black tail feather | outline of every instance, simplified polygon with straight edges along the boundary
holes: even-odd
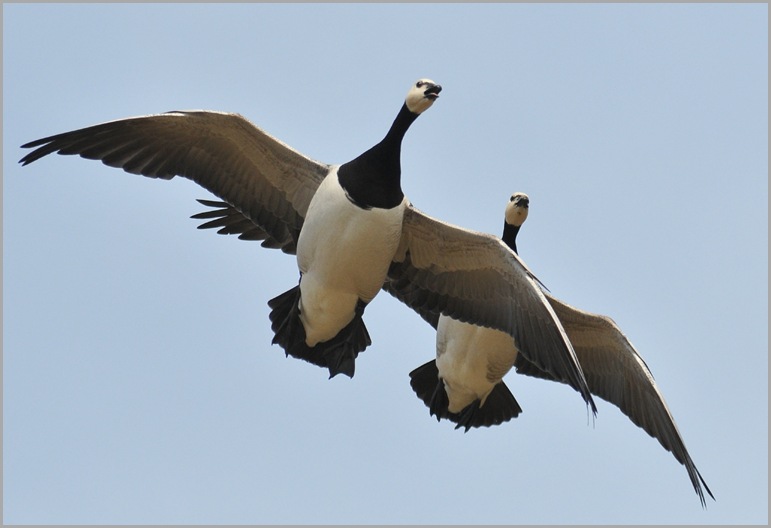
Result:
[[[359,300],[356,307],[354,318],[334,337],[328,341],[319,343],[311,350],[317,350],[324,358],[330,373],[330,378],[342,373],[352,378],[355,371],[355,360],[360,352],[366,349],[371,343],[371,339],[362,318],[366,303]]]
[[[292,356],[309,362],[322,367],[327,367],[326,363],[320,355],[313,353],[312,349],[305,344],[305,330],[299,318],[299,310],[300,290],[298,285],[270,300],[268,304],[271,309],[270,317],[271,327],[275,334],[271,344],[279,344],[284,350],[287,356]]]
[[[487,409],[488,414],[493,415],[494,422],[490,425],[499,424],[517,417],[522,413],[522,409],[506,384],[500,381],[493,389],[487,398],[483,407]]]
[[[451,413],[448,409],[449,401],[435,361],[431,361],[413,370],[410,374],[412,388],[418,396],[430,410],[430,414],[438,419],[445,418],[457,424],[456,429],[462,427],[467,431],[473,427],[487,427],[501,424],[518,416],[523,411],[508,388],[503,382],[499,382],[493,389],[481,407],[479,400],[473,402],[459,413]]]
[[[468,432],[471,427],[479,427],[478,421],[480,417],[480,411],[479,400],[476,399],[455,416],[457,419],[450,419],[457,424],[456,425],[455,429],[464,428],[464,432]]]
[[[417,395],[429,409],[432,416],[436,416],[438,421],[442,418],[448,418],[448,401],[443,382],[439,377],[438,369],[434,360],[432,360],[417,368],[410,372],[410,384]]]
[[[353,378],[355,370],[355,358],[372,343],[362,317],[366,304],[359,300],[353,320],[333,338],[310,347],[305,343],[306,337],[305,330],[299,316],[300,289],[299,285],[269,300],[271,327],[275,334],[272,343],[280,345],[284,349],[287,356],[291,356],[328,369],[331,378],[341,373]]]
[[[523,411],[506,385],[501,380],[493,389],[482,406],[477,399],[455,416],[457,420],[449,418],[457,424],[456,428],[464,427],[466,433],[472,427],[489,427],[503,423],[517,417]]]

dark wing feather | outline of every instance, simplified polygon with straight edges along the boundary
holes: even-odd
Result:
[[[595,413],[596,408],[570,341],[533,275],[515,253],[497,237],[460,228],[432,218],[409,206],[405,213],[400,248],[390,268],[385,289],[431,322],[425,313],[440,313],[461,321],[497,329],[512,335],[521,353],[543,370],[563,379],[579,392]]]
[[[572,343],[592,393],[615,405],[637,425],[650,434],[686,468],[693,486],[704,506],[705,502],[704,489],[714,500],[714,497],[695,466],[687,450],[673,418],[659,390],[649,369],[634,347],[612,319],[580,310],[560,301],[547,292],[546,297],[560,320]],[[520,355],[515,365],[518,373],[561,382],[566,380],[544,371]]]
[[[51,153],[78,155],[85,158],[100,160],[107,165],[152,178],[170,179],[177,175],[196,182],[235,208],[267,235],[262,239],[288,253],[295,252],[296,241],[311,199],[321,181],[329,171],[329,166],[310,159],[269,135],[238,114],[204,111],[183,111],[117,120],[45,138],[25,144],[22,148],[36,148],[19,160],[24,166]]]
[[[225,202],[199,199],[198,202],[213,209],[191,216],[190,218],[209,221],[199,225],[197,229],[204,229],[219,228],[217,233],[227,235],[238,235],[239,240],[262,241],[261,247],[274,248],[282,248],[281,243],[272,238],[268,233],[242,214]],[[295,254],[294,247],[288,247],[284,249],[286,253]]]

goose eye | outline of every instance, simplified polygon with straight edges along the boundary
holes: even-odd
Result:
[[[416,83],[416,87],[418,88],[422,87],[425,83],[423,81],[419,81]]]

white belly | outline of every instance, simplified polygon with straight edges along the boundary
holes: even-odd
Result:
[[[437,357],[436,362],[440,377],[444,382],[449,401],[449,412],[458,413],[478,398],[482,405],[494,387],[512,367],[517,357],[517,350],[512,337],[506,333],[461,322],[446,316],[440,316],[437,328]]]
[[[359,299],[369,303],[381,289],[399,242],[406,200],[394,209],[362,209],[349,201],[339,184],[336,167],[322,182],[310,204],[297,244],[297,260],[301,275],[300,317],[306,331],[306,343],[310,346],[331,339],[353,319],[355,307]]]

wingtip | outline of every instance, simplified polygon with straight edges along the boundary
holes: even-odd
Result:
[[[34,153],[32,152],[27,154],[20,159],[18,163],[22,165],[20,166],[25,166],[29,164],[33,161],[35,160],[30,156]],[[22,145],[22,148],[29,148],[30,144],[28,143],[29,144]]]
[[[715,497],[704,480],[700,473],[694,467],[698,480],[694,484],[696,491],[699,496],[701,503],[703,509],[707,509],[707,503],[706,498],[704,493],[705,489],[709,497],[714,501],[716,501]]]

